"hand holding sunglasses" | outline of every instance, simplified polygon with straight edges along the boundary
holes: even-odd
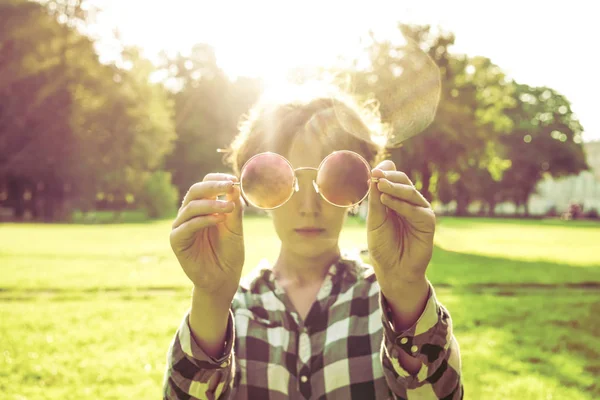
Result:
[[[170,244],[181,266],[194,285],[194,290],[208,297],[221,298],[226,305],[230,303],[238,286],[245,258],[242,221],[243,211],[239,189],[233,185],[237,178],[233,175],[218,173],[212,173],[205,176],[204,180],[191,186],[185,196],[172,227],[170,238]],[[225,196],[225,200],[219,200],[218,196]]]
[[[369,209],[367,221],[367,236],[370,258],[383,294],[396,315],[403,315],[402,310],[410,310],[405,313],[407,322],[416,320],[423,310],[427,301],[429,287],[426,277],[426,271],[432,256],[434,235],[436,224],[435,214],[429,203],[415,187],[406,174],[396,170],[394,163],[386,159],[374,169],[373,174],[379,181],[372,183],[369,199]],[[401,321],[394,321],[397,330],[410,328]]]

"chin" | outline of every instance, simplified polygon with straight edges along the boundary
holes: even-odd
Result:
[[[314,258],[320,256],[333,250],[337,250],[337,241],[329,239],[324,239],[317,239],[303,240],[301,241],[297,240],[288,242],[290,243],[288,248],[292,249],[295,253],[308,258]]]

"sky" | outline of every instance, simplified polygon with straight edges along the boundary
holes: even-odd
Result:
[[[381,38],[397,35],[396,23],[430,24],[454,32],[457,38],[451,52],[488,57],[514,80],[533,86],[548,86],[566,96],[584,128],[583,141],[600,140],[600,120],[593,116],[596,111],[596,97],[600,91],[600,74],[593,72],[598,53],[592,49],[600,37],[600,25],[594,19],[596,2],[580,0],[563,1],[505,0],[496,2],[465,0],[372,0],[368,1],[348,0],[256,0],[252,1],[212,0],[172,0],[168,1],[128,0],[91,0],[103,10],[97,17],[94,33],[100,40],[98,48],[102,59],[111,59],[116,49],[111,33],[117,28],[123,42],[141,47],[147,57],[154,59],[161,50],[169,52],[186,51],[195,43],[208,43],[214,46],[219,65],[230,76],[258,76],[272,80],[281,79],[287,69],[298,66],[310,66],[332,63],[338,55],[353,55],[357,52],[359,40],[370,28]]]

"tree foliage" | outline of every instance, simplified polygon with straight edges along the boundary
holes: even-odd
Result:
[[[106,192],[119,203],[124,203],[125,195],[139,192],[146,177],[153,169],[160,168],[174,138],[172,108],[166,91],[161,85],[151,85],[147,79],[154,68],[133,49],[126,49],[122,55],[122,67],[100,63],[92,40],[80,33],[69,21],[82,18],[81,7],[58,7],[63,3],[50,2],[45,5],[27,2],[6,2],[0,4],[0,118],[0,178],[6,186],[19,216],[27,206],[38,216],[48,219],[65,218],[70,208],[92,203],[99,192]],[[57,10],[70,11],[73,15],[60,14]]]
[[[399,149],[389,151],[398,168],[407,173],[428,200],[436,200],[444,204],[455,201],[457,213],[466,214],[468,205],[475,201],[488,205],[488,210],[491,214],[497,202],[508,200],[521,204],[526,202],[546,170],[554,176],[576,173],[586,168],[581,143],[581,127],[573,116],[568,101],[556,92],[546,88],[532,89],[510,80],[501,69],[486,57],[452,54],[451,49],[455,39],[454,34],[440,31],[435,32],[428,26],[399,25],[398,29],[407,40],[416,44],[438,65],[441,82],[441,92],[434,121],[420,134],[405,141]],[[383,120],[392,126],[396,135],[407,125],[406,112],[396,93],[410,93],[415,103],[425,103],[428,96],[428,81],[423,79],[424,72],[417,69],[404,43],[396,44],[389,40],[377,40],[372,36],[366,50],[369,65],[352,70],[357,92],[365,97],[373,97],[379,102]],[[551,141],[534,149],[541,152],[532,158],[523,148],[525,135],[536,136],[540,134]],[[523,100],[529,96],[539,99],[534,105]],[[530,89],[537,93],[525,93]]]
[[[90,2],[79,0],[48,0],[44,1],[0,0],[0,203],[15,209],[19,218],[28,208],[38,219],[65,219],[73,208],[88,210],[100,204],[115,211],[130,206],[144,206],[152,216],[161,216],[175,205],[173,186],[177,188],[179,199],[208,173],[226,170],[216,149],[225,147],[237,133],[238,122],[262,91],[262,82],[252,78],[230,79],[219,66],[214,48],[205,44],[195,45],[189,53],[165,56],[158,66],[143,58],[139,49],[124,47],[115,62],[100,63],[93,39],[84,34],[94,12]],[[547,175],[557,177],[576,173],[587,168],[581,142],[582,128],[565,97],[551,88],[530,86],[513,81],[487,57],[452,53],[455,35],[425,26],[397,25],[404,42],[368,37],[362,58],[340,72],[351,77],[353,90],[362,98],[377,100],[383,120],[391,127],[390,145],[402,142],[401,147],[389,146],[389,157],[409,175],[427,199],[445,204],[455,202],[457,213],[465,213],[472,202],[481,202],[491,214],[498,202],[511,201],[518,205],[526,205],[538,182]]]

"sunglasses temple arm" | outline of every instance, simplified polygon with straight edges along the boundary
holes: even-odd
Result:
[[[313,180],[312,182],[313,184],[314,190],[315,188],[316,193],[320,194],[319,187],[317,183],[315,183],[317,182]]]

